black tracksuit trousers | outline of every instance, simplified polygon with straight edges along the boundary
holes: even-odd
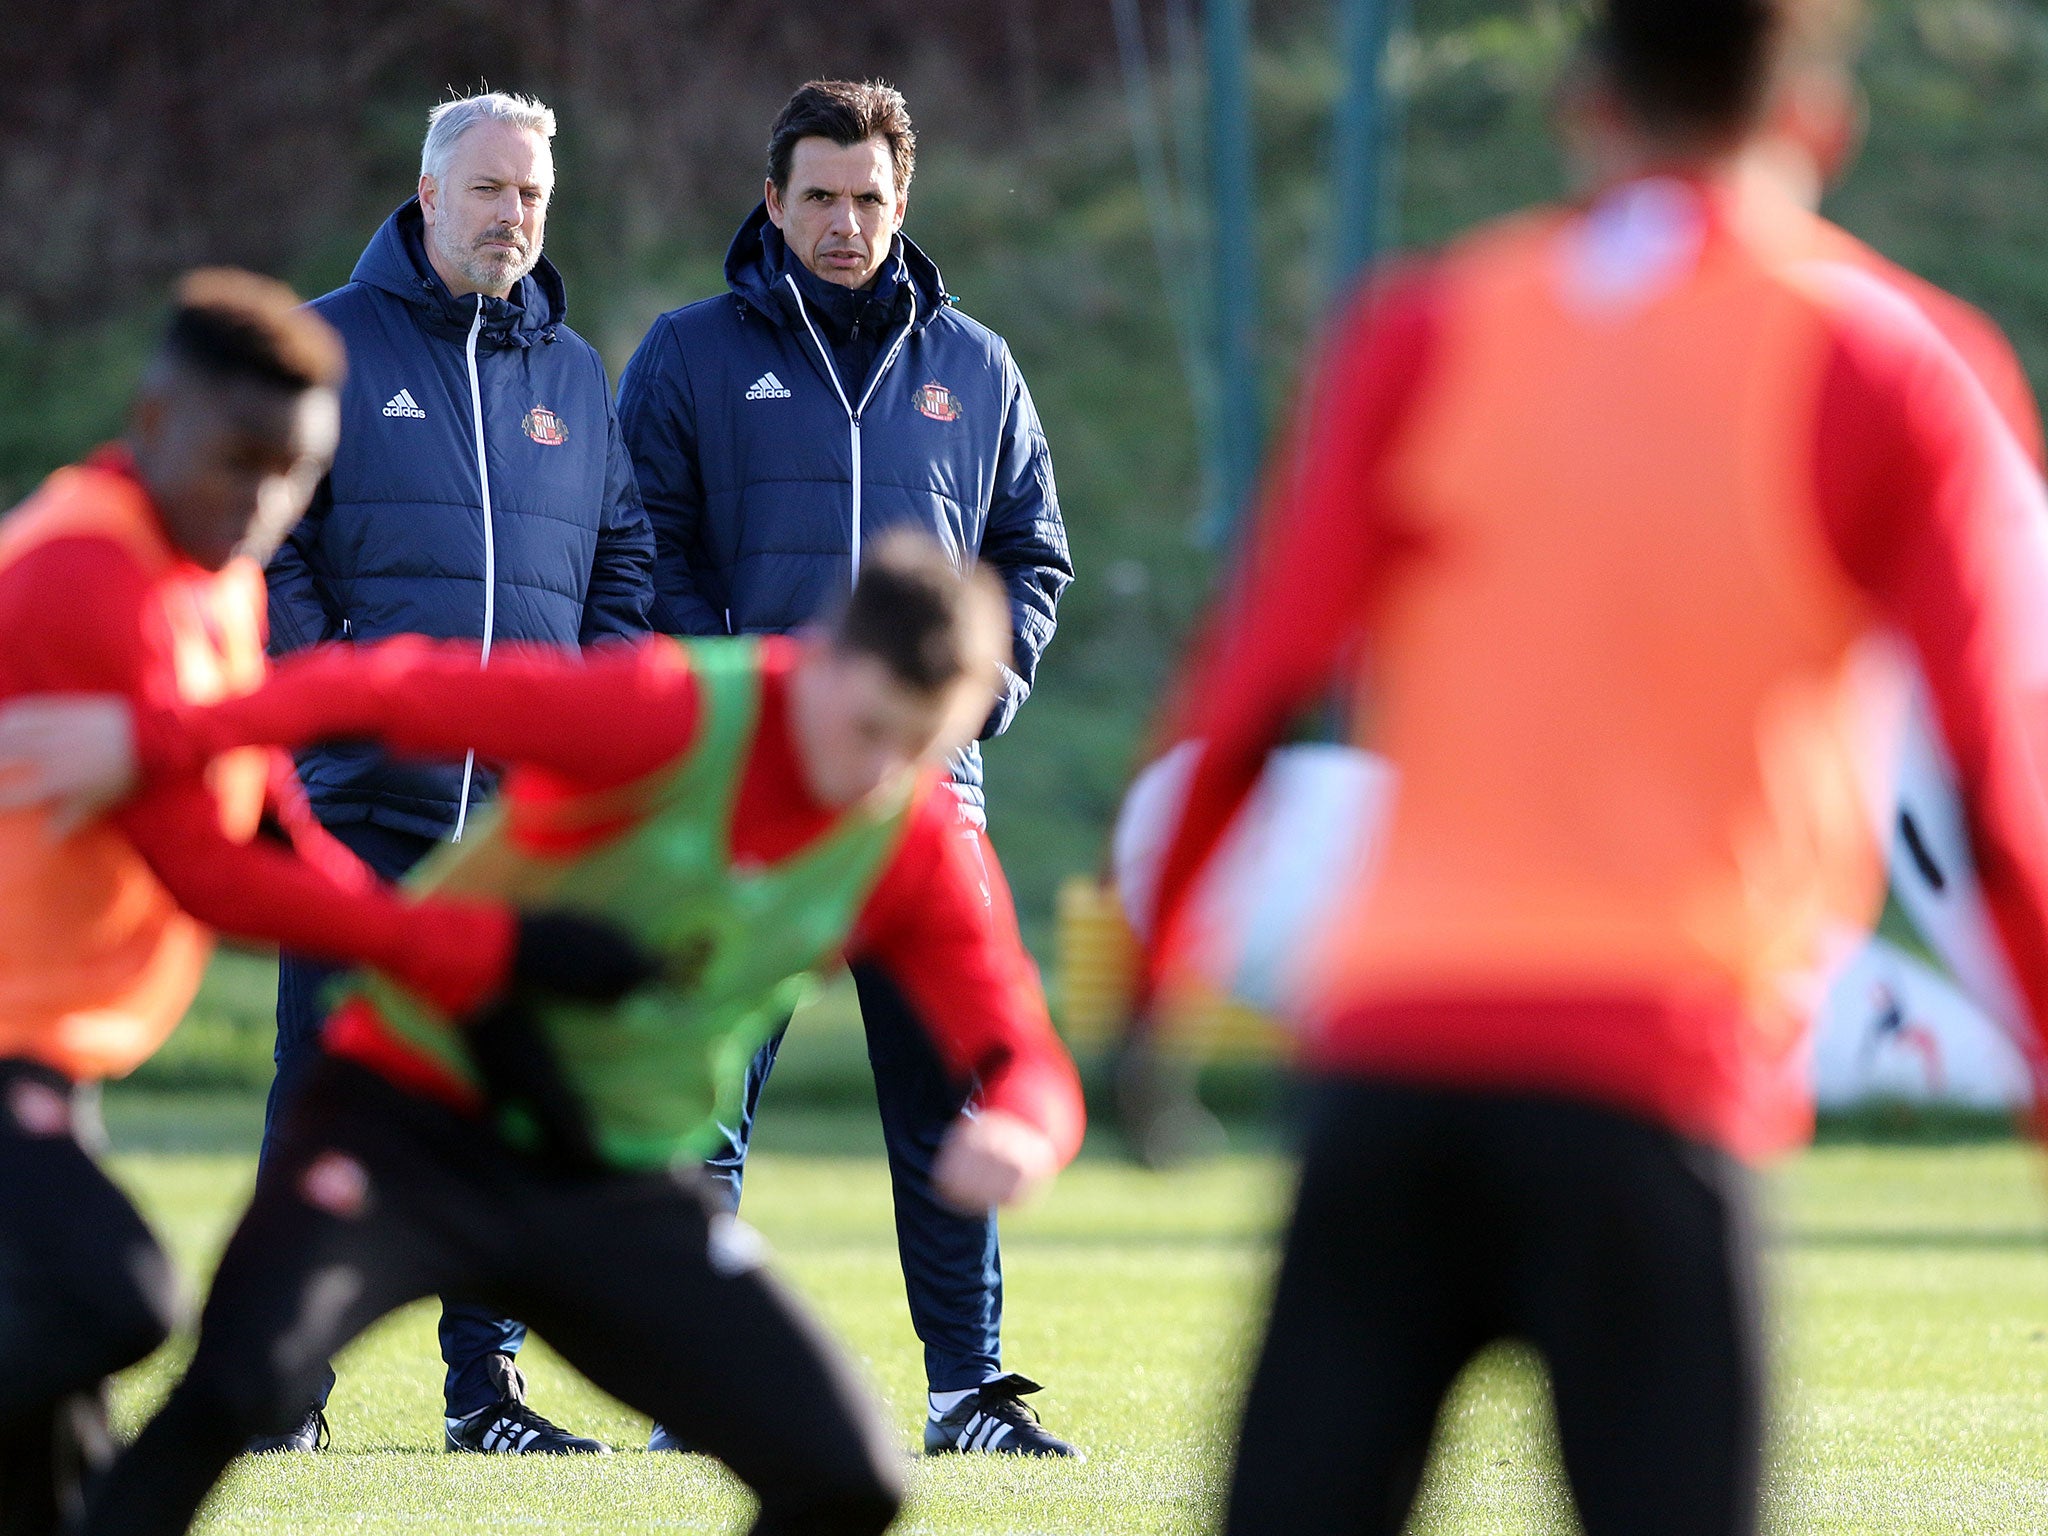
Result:
[[[177,1306],[171,1266],[139,1214],[96,1164],[87,1144],[97,1140],[97,1111],[67,1078],[45,1067],[18,1060],[0,1060],[0,1536],[48,1536],[78,1517],[84,1481],[102,1467],[111,1449],[105,1430],[104,1379],[151,1354],[169,1333]]]
[[[318,1064],[286,1117],[281,1143],[260,1172],[256,1194],[223,1258],[204,1312],[193,1365],[164,1408],[110,1472],[88,1511],[87,1536],[149,1536],[182,1532],[229,1461],[252,1435],[280,1430],[312,1400],[328,1358],[390,1310],[436,1293],[497,1307],[530,1323],[595,1384],[719,1457],[762,1501],[754,1536],[870,1536],[887,1528],[900,1505],[900,1456],[840,1352],[788,1293],[760,1268],[751,1235],[715,1206],[698,1171],[580,1176],[559,1172],[509,1147],[486,1126],[399,1090],[364,1068],[331,1058]]]
[[[1587,1536],[1749,1536],[1757,1529],[1763,1414],[1760,1313],[1748,1175],[1730,1157],[1618,1113],[1557,1098],[1415,1089],[1331,1079],[1317,1089],[1299,1196],[1261,1356],[1245,1407],[1226,1526],[1229,1536],[1363,1536],[1401,1531],[1415,1501],[1442,1402],[1468,1360],[1495,1339],[1520,1338],[1538,1350],[1550,1372],[1564,1464]]]

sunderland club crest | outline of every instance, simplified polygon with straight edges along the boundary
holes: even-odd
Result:
[[[543,446],[559,446],[567,442],[568,432],[566,423],[548,407],[537,404],[528,411],[522,419],[522,429],[531,440]]]
[[[941,383],[929,382],[916,392],[915,401],[918,410],[929,418],[941,422],[949,423],[958,419],[961,413],[961,406],[957,397]]]

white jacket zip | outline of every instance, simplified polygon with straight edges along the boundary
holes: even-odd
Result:
[[[857,405],[850,402],[839,377],[832,356],[809,317],[807,305],[792,273],[786,273],[784,279],[795,298],[799,314],[819,351],[827,375],[849,419],[852,475],[850,581],[857,580],[860,566],[862,493],[862,451],[860,419],[880,382],[902,349],[916,321],[916,289],[905,284],[910,300],[910,314],[897,338],[876,369]]]
[[[484,295],[480,293],[466,345],[467,372],[471,396],[473,429],[482,509],[485,563],[484,619],[479,667],[488,665],[493,640],[495,611],[495,557],[493,516],[476,348],[484,314]],[[466,753],[458,818],[451,841],[462,841],[475,764],[474,749]]]

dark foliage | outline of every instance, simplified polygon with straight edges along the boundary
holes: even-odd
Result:
[[[283,272],[409,191],[426,108],[449,90],[489,85],[539,95],[560,111],[566,185],[626,191],[606,243],[629,251],[697,215],[712,195],[758,180],[768,125],[794,86],[818,76],[915,80],[917,117],[985,138],[1031,132],[1045,80],[1075,87],[1114,67],[1110,11],[1100,0],[803,0],[734,4],[719,0],[558,0],[483,5],[476,0],[349,0],[305,5],[261,0],[28,0],[0,30],[0,192],[13,224],[0,295],[17,320],[36,325],[87,320],[150,292],[181,268],[218,261]]]

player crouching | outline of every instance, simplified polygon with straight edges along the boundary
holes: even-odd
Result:
[[[637,963],[637,950],[588,921],[517,918],[498,901],[411,901],[381,884],[313,821],[283,754],[250,750],[159,780],[113,815],[91,823],[28,804],[0,812],[0,1532],[42,1536],[77,1518],[85,1479],[109,1454],[102,1378],[145,1357],[164,1339],[174,1312],[169,1264],[144,1221],[94,1161],[96,1083],[131,1072],[161,1044],[196,993],[217,929],[386,969],[456,1013],[490,999],[508,972],[530,977],[600,948]],[[292,526],[333,455],[341,342],[280,283],[216,268],[186,277],[137,395],[124,441],[54,474],[0,525],[0,699],[42,690],[86,688],[127,700],[209,700],[256,687],[264,674],[262,557]]]
[[[308,1395],[321,1362],[390,1310],[436,1291],[489,1302],[530,1321],[598,1385],[720,1458],[761,1497],[755,1534],[881,1532],[900,1503],[899,1455],[839,1351],[761,1265],[750,1234],[709,1199],[697,1164],[739,1092],[746,1062],[819,971],[849,953],[880,964],[913,1002],[952,1068],[979,1081],[975,1111],[956,1122],[935,1165],[935,1187],[964,1210],[1011,1203],[1044,1182],[1077,1150],[1084,1117],[1075,1073],[1051,1026],[997,870],[960,825],[936,769],[986,719],[1005,631],[1001,597],[980,575],[964,580],[928,542],[890,539],[870,549],[854,593],[831,628],[799,639],[648,641],[575,659],[502,651],[479,673],[472,650],[408,641],[294,657],[258,693],[217,706],[144,715],[138,735],[144,776],[189,768],[239,744],[373,736],[397,752],[476,751],[514,765],[494,819],[414,877],[436,895],[515,894],[614,923],[658,960],[660,978],[610,1008],[518,991],[465,1029],[422,995],[379,978],[363,983],[329,1020],[326,1053],[221,1263],[190,1372],[108,1480],[85,1525],[88,1533],[180,1532],[246,1436]]]

